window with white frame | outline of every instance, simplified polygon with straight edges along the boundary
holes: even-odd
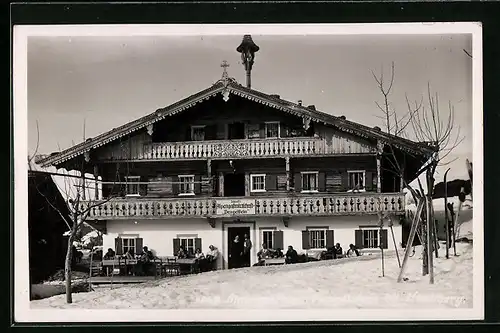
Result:
[[[318,190],[318,172],[303,172],[301,173],[302,179],[302,192],[317,192]]]
[[[194,186],[195,176],[193,175],[180,175],[178,176],[179,182],[179,195],[194,195]]]
[[[378,229],[364,229],[362,230],[363,234],[363,248],[378,248],[380,245],[380,230]]]
[[[140,176],[127,176],[126,178],[125,176],[126,184],[126,195],[129,196],[139,196],[140,192],[139,191],[140,187],[139,186]]]
[[[251,139],[260,138],[260,125],[258,124],[247,124],[247,135],[248,139]]]
[[[309,236],[309,240],[310,248],[315,249],[319,249],[326,248],[326,239],[327,229],[321,228],[310,228],[309,230],[308,228]]]
[[[356,190],[363,191],[365,188],[365,171],[363,170],[357,170],[355,171],[348,171],[348,182],[349,190]]]
[[[194,254],[195,252],[195,238],[197,237],[180,237],[180,245],[184,250],[186,254],[190,253]]]
[[[191,140],[194,141],[201,141],[205,140],[205,126],[203,125],[198,126],[198,125],[196,126],[191,126]]]
[[[266,138],[279,138],[280,136],[280,129],[279,122],[266,122],[265,124]]]
[[[261,231],[261,243],[266,245],[268,249],[273,249],[274,247],[274,230],[272,229],[265,229]]]
[[[251,192],[264,192],[265,190],[265,183],[266,175],[264,174],[253,174],[251,175],[250,176],[250,184]]]
[[[130,251],[132,253],[137,254],[139,253],[135,253],[136,245],[136,238],[134,237],[122,237],[124,236],[121,237],[122,243],[122,250],[124,254],[125,254]]]

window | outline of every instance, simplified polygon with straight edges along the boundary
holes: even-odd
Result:
[[[179,238],[180,240],[180,246],[184,248],[185,253],[190,254],[188,253],[194,254],[195,252],[195,237],[188,237],[186,238]]]
[[[191,140],[194,141],[201,141],[205,140],[205,126],[203,125],[199,126],[191,126]]]
[[[380,230],[376,229],[364,229],[363,231],[362,229],[363,235],[363,248],[378,248],[380,245]]]
[[[179,195],[194,195],[194,175],[180,175],[178,176],[179,180]]]
[[[279,138],[280,136],[280,126],[279,122],[266,122],[265,124],[266,138]]]
[[[125,176],[126,182],[126,195],[129,196],[138,196],[140,195],[139,190],[139,186],[140,176],[127,176],[126,178]]]
[[[260,138],[260,125],[258,124],[247,124],[247,131],[248,139]]]
[[[251,192],[264,192],[265,190],[265,183],[266,175],[264,174],[258,174],[254,175],[251,175],[250,178],[250,183]]]
[[[122,250],[125,255],[129,250],[132,253],[138,254],[139,253],[135,253],[136,245],[136,239],[134,238],[129,238],[125,237],[124,239],[122,236]]]
[[[348,182],[349,190],[353,190],[364,191],[365,189],[365,171],[363,170],[361,171],[348,171]]]
[[[317,192],[318,190],[318,172],[302,172],[302,192]]]
[[[274,230],[270,230],[262,230],[261,238],[262,242],[260,243],[265,244],[266,244],[268,249],[273,249],[274,247]]]
[[[309,235],[309,240],[310,248],[313,249],[317,249],[326,248],[326,229],[308,229]]]

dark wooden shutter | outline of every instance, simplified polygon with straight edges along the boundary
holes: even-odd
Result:
[[[349,182],[348,178],[349,176],[347,171],[344,171],[342,174],[342,187],[343,191],[348,191],[349,189]]]
[[[279,123],[280,129],[280,136],[281,138],[285,138],[288,137],[288,128],[281,122]]]
[[[283,235],[283,231],[279,230],[277,230],[273,232],[274,236],[274,241],[273,248],[276,249],[280,248],[279,249],[283,250],[284,246]]]
[[[305,250],[310,249],[309,238],[309,233],[306,229],[306,231],[302,231],[302,248]]]
[[[200,251],[204,250],[202,248],[202,239],[200,238],[195,238],[195,250],[198,249],[202,250]]]
[[[330,248],[334,246],[334,230],[327,230],[326,233],[326,248]]]
[[[209,125],[205,127],[205,140],[216,140],[217,138],[217,125],[215,124],[211,125]]]
[[[365,189],[368,191],[372,191],[373,189],[373,172],[371,171],[366,171],[365,176]]]
[[[294,187],[296,192],[300,192],[302,189],[302,180],[301,173],[295,173],[294,176]]]
[[[260,138],[264,138],[266,137],[265,124],[266,123],[261,123],[260,122],[259,127]]]
[[[266,177],[265,182],[265,187],[266,191],[275,191],[277,188],[277,176],[274,174],[267,174]]]
[[[326,176],[325,172],[319,172],[318,175],[318,188],[319,192],[325,192],[326,190]]]
[[[173,255],[176,256],[180,249],[180,239],[178,238],[174,238],[173,241]]]
[[[363,234],[362,230],[355,230],[355,245],[358,249],[362,249],[363,247]]]
[[[173,176],[168,178],[171,178],[169,179],[172,183],[172,191],[173,195],[178,195],[179,193],[179,180],[178,176]]]
[[[136,238],[135,241],[135,254],[141,254],[144,245],[143,244],[143,238]]]
[[[191,126],[187,126],[185,135],[185,139],[186,141],[190,141],[192,140],[191,135]]]
[[[195,182],[194,187],[194,191],[197,195],[201,194],[201,175],[195,175],[194,180]]]
[[[118,237],[119,238],[115,238],[115,251],[116,255],[122,255],[123,253],[122,243],[122,239]]]
[[[386,229],[382,229],[381,231],[380,229],[380,247],[383,249],[388,249],[388,233]]]

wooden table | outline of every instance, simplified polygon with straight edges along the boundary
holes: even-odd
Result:
[[[185,258],[181,259],[177,259],[176,262],[178,264],[182,267],[183,266],[189,266],[189,271],[191,274],[196,273],[198,266],[198,260],[194,258],[189,258],[191,259]]]
[[[274,265],[284,265],[285,263],[285,258],[272,258],[268,259],[264,259],[264,264],[265,266]]]

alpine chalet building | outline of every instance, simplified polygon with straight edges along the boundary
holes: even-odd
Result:
[[[104,249],[113,248],[119,255],[132,248],[138,254],[145,245],[158,256],[174,256],[182,244],[188,252],[200,248],[205,254],[211,244],[220,250],[219,269],[232,268],[227,246],[237,236],[249,235],[253,245],[248,266],[257,262],[257,253],[264,242],[271,248],[286,249],[290,244],[299,252],[327,249],[339,242],[345,251],[351,243],[362,249],[393,248],[392,235],[387,227],[379,228],[379,213],[391,216],[397,246],[403,241],[401,218],[405,213],[405,196],[402,191],[402,180],[390,169],[393,164],[389,159],[396,155],[404,165],[405,180],[410,182],[432,153],[430,146],[390,135],[377,128],[369,127],[316,110],[314,106],[304,106],[251,88],[251,72],[255,54],[260,49],[247,34],[238,48],[247,74],[246,85],[241,85],[227,75],[225,61],[222,78],[213,85],[178,102],[38,161],[42,165],[94,174],[96,192],[92,198],[86,198],[90,203],[103,202],[92,209],[89,222],[104,231]]]

